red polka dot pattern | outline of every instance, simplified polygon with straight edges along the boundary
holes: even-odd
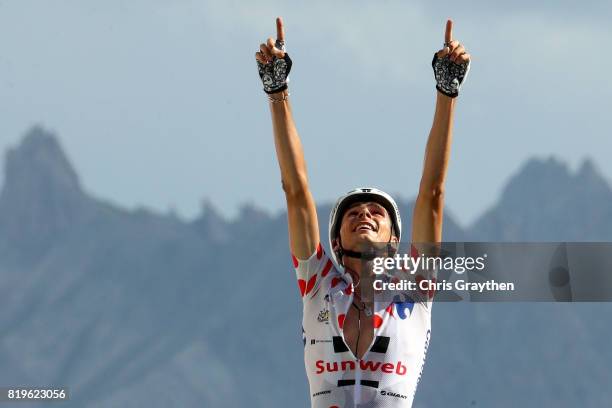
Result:
[[[308,294],[314,287],[316,282],[317,276],[315,273],[309,280],[306,286],[305,294]]]
[[[419,256],[417,248],[412,244],[411,245],[411,257],[416,258]]]
[[[433,289],[430,289],[428,294],[429,298],[433,298],[435,294],[435,289],[431,288]],[[431,284],[435,284],[437,280],[435,279],[437,278],[433,277],[429,280],[433,283]]]
[[[299,264],[297,259],[292,253],[292,261],[295,269],[296,268],[297,268]]]
[[[302,279],[298,279],[298,284],[301,296],[303,297],[305,292],[306,286],[306,281]]]
[[[328,274],[332,266],[333,265],[331,260],[328,260],[322,272],[321,276],[324,277]]]
[[[389,315],[393,316],[393,304],[390,304],[386,309],[387,313],[389,313]]]

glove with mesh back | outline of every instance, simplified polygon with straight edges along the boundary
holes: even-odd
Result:
[[[264,91],[269,94],[275,93],[287,89],[289,80],[289,74],[292,66],[292,62],[285,50],[285,39],[283,22],[281,18],[276,18],[277,32],[277,37],[275,41],[271,36],[266,43],[260,44],[260,49],[255,55],[257,63],[259,75],[262,81]]]
[[[441,58],[436,53],[433,58],[432,65],[436,82],[436,89],[442,93],[450,97],[454,97],[458,96],[461,86],[468,74],[470,65],[469,61],[461,63],[456,63],[450,60],[449,54]]]
[[[289,56],[285,51],[284,43],[278,40],[274,43],[276,48],[284,52],[284,57],[280,58],[276,56],[272,56],[271,62],[263,63],[257,60],[258,72],[263,84],[264,91],[269,94],[278,92],[287,89],[289,80],[288,76],[292,65],[292,61]]]
[[[446,26],[444,48],[435,53],[432,61],[432,65],[436,82],[436,89],[443,94],[452,98],[458,96],[461,86],[465,80],[469,71],[470,65],[470,57],[463,45],[457,41],[452,39],[452,21],[448,20]]]

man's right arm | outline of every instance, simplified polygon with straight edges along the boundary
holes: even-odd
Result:
[[[288,97],[288,90],[269,94],[275,146],[281,173],[282,186],[285,194],[287,204],[290,245],[292,254],[299,259],[306,259],[313,254],[319,241],[319,230],[315,203],[308,185],[307,172],[302,145],[294,122]],[[283,57],[285,53],[274,46],[274,42],[271,37],[266,44],[262,44],[256,57],[260,62],[264,63],[276,57]],[[284,30],[282,20],[277,18],[277,40],[284,43]]]

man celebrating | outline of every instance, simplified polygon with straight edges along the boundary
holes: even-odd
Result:
[[[292,62],[285,50],[285,34],[282,20],[277,18],[277,39],[269,38],[256,54],[259,74],[268,97],[272,116],[275,145],[287,204],[290,246],[303,302],[303,329],[305,364],[309,381],[312,407],[410,407],[423,367],[431,331],[431,297],[426,295],[419,300],[408,298],[395,298],[391,301],[380,301],[370,296],[372,288],[361,284],[363,260],[366,251],[377,243],[398,244],[402,236],[401,217],[395,201],[386,193],[374,188],[357,188],[339,198],[330,215],[329,230],[330,258],[321,245],[315,202],[309,189],[302,147],[293,119],[289,102],[288,77]],[[432,62],[437,92],[435,115],[427,144],[423,172],[414,209],[411,238],[413,243],[441,243],[442,237],[444,187],[451,146],[453,114],[459,90],[469,70],[470,57],[463,46],[452,37],[452,20],[447,20],[444,47],[435,54]]]

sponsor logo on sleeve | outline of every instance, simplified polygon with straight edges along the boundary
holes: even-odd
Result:
[[[331,390],[324,390],[312,394],[312,398],[317,397],[322,395],[331,394]]]
[[[381,390],[380,395],[381,393],[381,396],[395,397],[396,398],[406,399],[409,398],[405,395],[394,392],[389,391]]]
[[[328,339],[324,340],[320,339],[311,339],[310,342],[311,345],[314,345],[320,343],[332,343],[332,340]]]

